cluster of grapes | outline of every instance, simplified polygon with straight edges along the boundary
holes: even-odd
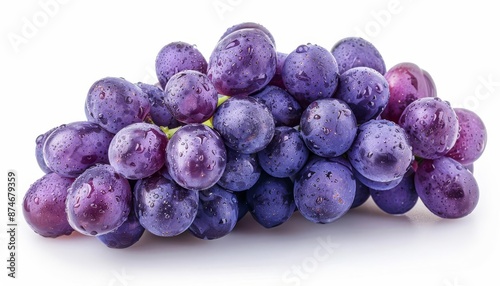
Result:
[[[36,233],[46,237],[56,237],[77,231],[97,238],[109,247],[124,248],[135,244],[146,230],[157,236],[171,237],[187,231],[202,239],[216,239],[227,235],[248,211],[262,227],[271,228],[283,224],[297,211],[308,220],[317,223],[331,223],[371,197],[382,210],[391,214],[404,214],[414,206],[419,198],[432,213],[444,218],[460,218],[472,212],[478,201],[478,186],[472,174],[473,163],[483,153],[487,138],[486,129],[478,115],[466,109],[454,108],[436,96],[435,83],[426,71],[411,63],[399,63],[387,71],[383,58],[373,44],[361,38],[348,37],[338,41],[330,51],[315,44],[301,45],[288,54],[277,52],[273,35],[258,23],[242,23],[229,28],[218,41],[208,61],[194,46],[183,42],[172,42],[160,50],[156,59],[157,84],[132,83],[122,78],[109,77],[98,80],[90,88],[85,101],[86,120],[62,125],[46,132],[36,139],[36,158],[45,175],[31,185],[24,198],[23,208],[25,219]]]

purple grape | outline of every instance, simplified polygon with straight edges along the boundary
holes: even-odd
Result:
[[[247,190],[255,184],[261,175],[261,168],[257,160],[257,154],[243,154],[228,148],[227,151],[227,157],[226,166],[223,174],[217,183],[217,184],[226,189],[235,192],[239,192]]]
[[[294,127],[299,124],[301,115],[303,110],[299,103],[285,90],[279,87],[275,86],[268,85],[262,90],[252,96],[265,104],[271,112],[273,116],[274,120],[276,126],[287,126]]]
[[[260,165],[264,171],[274,177],[283,178],[292,176],[299,172],[306,163],[309,155],[309,151],[301,137],[299,131],[291,127],[285,126],[275,127],[275,132],[272,141],[262,150],[257,153],[258,158]]]
[[[115,230],[111,232],[101,235],[97,236],[98,239],[109,248],[118,249],[122,249],[130,247],[139,241],[143,234],[145,229],[139,222],[138,218],[133,211],[130,211],[128,218],[124,222],[124,223]]]
[[[470,164],[468,165],[464,165],[464,166],[469,172],[474,173],[474,164]]]
[[[145,94],[147,94],[150,104],[150,115],[152,120],[156,125],[170,128],[174,128],[179,126],[180,124],[172,115],[168,109],[165,102],[165,94],[161,88],[157,86],[139,82],[137,84]]]
[[[276,70],[275,74],[269,83],[269,85],[271,85],[279,87],[283,89],[287,89],[286,88],[283,81],[282,74],[282,69],[285,61],[288,56],[288,54],[287,53],[277,52],[277,63]]]
[[[477,205],[479,197],[479,190],[478,185],[472,173],[455,160],[447,157],[441,157],[434,160],[424,160],[420,163],[415,176],[415,187],[418,195],[424,204],[431,212],[440,217],[445,218],[461,218],[470,214]]]
[[[193,123],[184,126],[177,130],[168,142],[166,152],[166,160],[169,174],[179,185],[187,189],[194,190],[203,190],[212,187],[221,178],[226,166],[226,149],[223,141],[216,131],[202,124],[197,123]]]
[[[348,104],[356,117],[358,125],[364,123],[379,116],[387,105],[389,98],[389,86],[384,76],[375,70],[367,67],[357,67],[348,70],[340,75],[339,85],[335,94],[334,97],[344,101]]]
[[[165,237],[170,237],[178,235],[187,230],[193,221],[197,213],[199,197],[198,191],[188,190],[179,186],[170,176],[163,174],[157,173],[149,177],[138,181],[134,188],[135,204],[134,206],[135,212],[142,226],[155,235]]]
[[[370,195],[370,189],[366,186],[356,179],[356,191],[354,199],[350,209],[356,208],[362,205],[369,199]]]
[[[118,131],[110,143],[108,153],[110,165],[119,173],[126,178],[136,180],[150,176],[159,170],[165,163],[165,152],[168,140],[165,134],[157,125],[142,122],[132,124]]]
[[[58,128],[61,126],[59,126],[53,128],[46,132],[37,136],[36,140],[35,141],[36,144],[35,149],[35,154],[37,162],[41,170],[45,173],[49,173],[54,172],[47,165],[43,157],[43,148],[46,141],[50,134]]]
[[[381,115],[383,119],[386,119],[398,123],[401,115],[407,106],[415,100],[426,97],[436,97],[436,89],[433,81],[430,75],[415,64],[404,62],[394,66],[384,75],[389,85],[390,96],[386,107]]]
[[[179,41],[177,42],[172,42],[164,46],[157,55],[155,63],[157,77],[162,88],[164,88],[170,78],[176,73],[187,70],[194,70],[206,74],[207,70],[207,61],[198,49],[193,45]]]
[[[454,110],[458,117],[459,129],[459,135],[457,141],[451,149],[446,155],[447,156],[454,159],[463,165],[467,165],[471,164],[481,156],[485,149],[487,141],[487,133],[485,125],[479,116],[472,111],[461,108],[455,108]]]
[[[65,209],[65,202],[67,194],[67,190],[75,179],[62,177],[55,173],[50,173],[43,176],[32,184],[24,195],[22,208],[25,220],[33,231],[42,236],[55,238],[64,235],[69,235],[74,231],[68,222]]]
[[[355,169],[354,168],[353,172],[357,180],[358,181],[362,184],[371,189],[380,191],[389,190],[396,187],[402,180],[404,176],[398,178],[394,180],[382,182],[369,179],[363,176]]]
[[[240,221],[248,212],[249,211],[248,206],[246,199],[246,192],[248,191],[240,191],[234,193],[238,202],[238,217],[237,221]]]
[[[294,96],[295,98],[304,108],[312,102],[318,99],[328,98],[332,97],[338,85],[339,71],[336,60],[330,52],[321,46],[310,44],[298,46],[295,50],[288,55],[282,68],[282,76],[284,84],[288,92]]]
[[[132,192],[128,180],[123,177],[114,170],[110,165],[100,164],[89,168],[79,176],[75,180],[68,190],[68,195],[66,201],[66,211],[69,223],[74,229],[83,234],[93,236],[105,234],[115,230],[126,221],[131,209]]]
[[[293,214],[296,208],[293,195],[293,182],[288,178],[278,178],[265,174],[263,174],[255,185],[246,192],[246,199],[249,210],[253,218],[261,225],[266,228],[272,228],[280,225],[286,222]]]
[[[273,138],[275,126],[273,116],[267,107],[261,102],[252,97],[246,97],[242,98],[232,97],[222,103],[216,111],[213,117],[213,126],[221,135],[226,145],[230,148],[239,152],[247,154],[255,153],[265,148]]]
[[[64,177],[77,177],[89,167],[101,163],[108,163],[108,147],[114,135],[105,130],[96,123],[82,121],[80,122],[74,122],[61,126],[52,132],[46,139],[43,149],[43,155],[45,163],[49,169]]]
[[[150,111],[150,105],[148,97],[138,86],[122,78],[106,77],[95,82],[91,87],[87,95],[86,101],[87,117],[88,121],[97,123],[106,130],[112,133],[116,133],[124,127],[133,123],[143,122]]]
[[[208,64],[207,74],[218,92],[224,95],[233,96],[245,96],[255,92],[263,88],[270,82],[276,71],[277,57],[274,45],[267,35],[261,29],[255,29],[248,28],[244,29],[239,29],[229,34],[219,41],[211,54]]]
[[[235,194],[229,192],[217,185],[199,192],[199,202],[196,217],[188,230],[196,237],[201,239],[210,240],[217,239],[225,236],[231,232],[234,228],[238,219],[238,202]]]
[[[449,103],[444,101],[437,97],[428,97],[418,99],[409,104],[401,116],[399,123],[401,127],[405,129],[410,143],[413,149],[415,156],[427,159],[433,159],[446,155],[454,145],[458,137],[459,131],[459,125],[457,115]]]
[[[175,119],[183,123],[202,123],[212,116],[217,106],[218,94],[213,85],[205,74],[192,70],[186,70],[173,75],[167,83],[165,87],[165,102],[167,107]]]
[[[244,29],[257,29],[265,33],[273,44],[274,45],[276,45],[274,38],[268,29],[262,25],[258,23],[250,22],[244,22],[232,26],[227,29],[224,33],[219,40],[219,41],[223,40],[226,36],[236,31]]]
[[[411,168],[405,175],[399,184],[395,187],[388,190],[378,190],[370,189],[370,193],[373,200],[378,207],[382,210],[387,213],[396,215],[403,214],[409,211],[416,205],[418,198],[415,188],[414,179],[414,175],[415,173]]]
[[[301,117],[300,126],[300,133],[307,147],[314,153],[320,156],[327,157],[334,157],[339,156],[346,152],[352,144],[356,136],[357,126],[355,116],[347,104],[337,99],[329,98],[314,101],[306,108]]]
[[[357,67],[368,67],[374,69],[383,75],[386,73],[386,68],[384,60],[379,52],[372,43],[362,38],[356,37],[348,37],[340,40],[334,45],[331,51],[337,61],[339,69],[339,73],[342,74],[349,69]]]
[[[330,223],[342,217],[350,208],[354,201],[356,190],[356,182],[351,170],[342,163],[329,160],[325,158],[318,158],[309,164],[307,164],[295,179],[294,184],[294,199],[300,213],[308,220],[317,223]]]
[[[363,177],[376,182],[390,182],[402,178],[410,166],[413,160],[412,150],[404,130],[392,121],[384,120],[371,120],[359,126],[357,137],[348,152],[348,158],[354,169]]]

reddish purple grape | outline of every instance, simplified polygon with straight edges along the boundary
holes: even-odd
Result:
[[[132,124],[120,130],[113,138],[110,144],[108,153],[110,165],[119,173],[126,178],[136,180],[150,176],[159,170],[165,163],[165,152],[168,140],[164,132],[158,126],[143,122]]]
[[[442,218],[460,218],[469,215],[475,208],[478,202],[479,196],[479,187],[472,173],[455,160],[447,157],[441,157],[434,160],[424,160],[420,163],[415,176],[415,187],[419,197],[427,208],[433,213]]]
[[[428,73],[415,64],[404,62],[394,66],[384,75],[389,85],[390,96],[386,107],[381,115],[383,119],[386,119],[398,123],[401,115],[407,106],[415,100],[426,97],[436,97],[436,89],[433,81],[429,73]]]
[[[89,167],[101,163],[108,163],[108,148],[113,136],[113,135],[97,124],[90,122],[82,121],[80,122],[74,122],[61,126],[52,132],[46,139],[43,149],[43,156],[48,168],[62,176],[69,177],[77,177]]]
[[[186,70],[173,75],[167,83],[165,87],[165,100],[166,106],[175,119],[183,123],[202,123],[212,116],[217,106],[218,99],[218,95],[217,91],[205,74],[192,70]]]
[[[67,195],[67,190],[75,180],[72,178],[66,178],[54,173],[49,173],[40,178],[31,185],[25,195],[23,201],[23,214],[26,221],[33,231],[44,237],[58,237],[64,235],[68,235],[72,233],[73,229],[68,222],[65,209],[65,203]]]
[[[177,73],[186,70],[194,70],[206,74],[207,70],[207,61],[201,53],[195,46],[181,41],[172,42],[164,46],[157,55],[155,63],[156,73],[161,87],[164,88],[170,78]]]
[[[114,231],[126,220],[131,210],[132,194],[129,181],[116,172],[110,165],[101,164],[89,168],[79,176],[75,180],[68,190],[68,196],[66,202],[66,209],[69,223],[74,229],[83,234],[93,236],[100,235]]]
[[[445,155],[454,146],[459,134],[459,125],[457,115],[449,103],[444,101],[437,97],[420,98],[409,104],[402,114],[400,118],[399,124],[406,132],[414,154],[415,156],[427,159],[435,159]]]
[[[471,164],[481,156],[485,149],[487,141],[487,133],[485,125],[479,116],[472,111],[461,108],[455,108],[454,110],[458,117],[459,129],[459,135],[455,144],[446,155],[447,156],[456,160],[463,165],[467,165]]]

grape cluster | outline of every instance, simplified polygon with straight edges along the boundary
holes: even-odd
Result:
[[[97,80],[90,88],[84,103],[86,120],[54,127],[36,138],[36,159],[44,175],[29,187],[23,201],[24,218],[35,232],[46,237],[56,237],[76,232],[96,237],[110,248],[126,248],[137,242],[146,231],[158,236],[171,237],[187,231],[201,239],[217,239],[229,234],[247,212],[263,227],[272,228],[285,223],[296,211],[311,222],[324,224],[333,222],[371,198],[379,208],[390,214],[404,214],[413,208],[419,199],[433,213],[442,218],[461,218],[471,213],[478,203],[479,189],[472,173],[474,163],[484,151],[487,139],[486,129],[479,116],[470,110],[455,108],[437,96],[436,87],[429,73],[412,63],[400,63],[387,70],[380,52],[365,39],[352,37],[341,39],[329,50],[314,44],[304,44],[287,53],[279,51],[271,32],[260,24],[248,22],[231,26],[217,42],[208,60],[192,44],[173,42],[161,48],[155,60],[158,83],[133,83],[119,77],[108,77]]]

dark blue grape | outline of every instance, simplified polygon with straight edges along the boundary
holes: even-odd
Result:
[[[294,184],[294,199],[300,213],[307,219],[316,223],[330,223],[340,218],[349,210],[353,203],[356,191],[356,181],[350,169],[341,163],[322,158],[318,158],[304,167],[304,168],[295,179]]]
[[[134,191],[135,201],[134,209],[139,221],[144,228],[153,234],[158,236],[169,237],[175,236],[187,230],[193,221],[197,213],[199,197],[198,191],[188,190],[179,186],[168,174],[164,173],[157,173],[147,178],[137,181]]]
[[[307,147],[314,153],[320,156],[327,157],[334,157],[339,156],[346,152],[352,144],[356,136],[357,127],[356,118],[347,104],[337,99],[329,98],[314,101],[306,108],[301,117],[300,126],[300,133]]]
[[[293,182],[288,178],[278,178],[265,174],[263,174],[255,185],[246,192],[246,199],[249,210],[252,216],[258,223],[266,228],[272,228],[280,225],[287,221],[295,211],[296,207],[293,195]]]
[[[299,103],[285,90],[279,87],[275,86],[268,85],[263,90],[253,94],[253,97],[259,100],[265,104],[271,112],[273,116],[274,120],[276,126],[287,126],[294,127],[299,124],[301,115],[303,110]]]
[[[372,43],[362,38],[356,37],[348,37],[340,40],[334,45],[331,51],[337,61],[339,69],[339,73],[341,74],[350,69],[356,67],[369,67],[374,69],[383,75],[386,73],[386,67],[382,56]]]
[[[271,142],[262,150],[257,153],[259,163],[263,170],[274,177],[283,178],[295,175],[306,163],[309,155],[309,151],[301,137],[299,131],[291,127],[285,126],[275,127],[275,133]]]
[[[302,106],[304,108],[312,102],[318,99],[328,98],[332,97],[338,85],[339,71],[336,60],[330,52],[321,46],[310,44],[298,46],[294,51],[289,54],[285,60],[282,70],[282,76],[284,84],[288,92],[293,95]]]
[[[416,204],[418,200],[418,196],[415,189],[414,178],[415,173],[411,168],[405,175],[399,184],[393,188],[386,190],[378,190],[370,189],[370,193],[373,200],[378,207],[382,210],[387,213],[396,215],[403,214],[411,210]]]
[[[246,197],[246,191],[240,191],[234,193],[238,202],[238,219],[236,220],[240,221],[248,212],[249,211],[247,202]]]
[[[201,239],[210,240],[217,239],[227,235],[234,229],[238,219],[238,203],[236,195],[228,191],[217,185],[216,185],[211,188],[199,192],[200,200],[196,217],[188,230],[196,237]]]
[[[96,237],[105,245],[110,248],[117,249],[122,249],[130,247],[139,241],[142,236],[144,232],[144,227],[140,224],[135,212],[131,211],[127,219],[122,225],[115,230],[111,232],[101,235]]]
[[[227,151],[227,157],[226,166],[223,174],[217,183],[222,187],[231,191],[239,192],[247,190],[256,183],[260,176],[261,172],[261,168],[258,162],[256,154],[243,154],[228,148]]]
[[[255,153],[265,148],[273,138],[275,126],[273,116],[267,107],[261,102],[252,97],[246,97],[242,98],[232,97],[222,103],[216,111],[213,117],[213,126],[221,135],[226,145],[230,148],[239,152],[247,154]]]
[[[356,208],[362,205],[369,199],[370,195],[370,189],[365,185],[358,180],[356,178],[356,191],[354,200],[352,206],[351,204],[351,209]]]
[[[372,68],[364,67],[357,67],[348,70],[340,75],[339,85],[334,96],[335,97],[347,103],[356,117],[358,125],[364,123],[379,116],[387,105],[389,98],[389,86],[384,76]]]

